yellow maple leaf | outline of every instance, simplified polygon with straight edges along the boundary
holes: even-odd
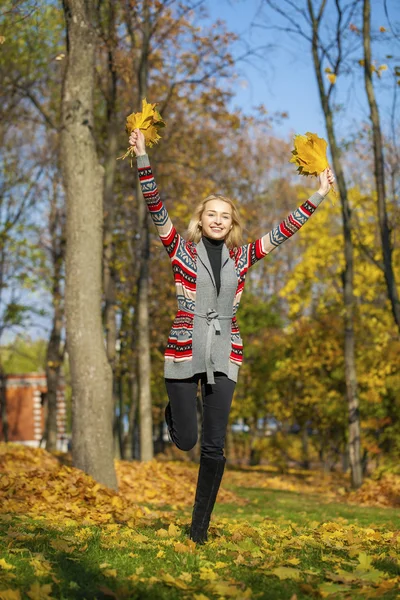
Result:
[[[183,581],[178,578],[176,578],[171,575],[167,573],[163,574],[161,578],[163,582],[167,584],[178,588],[179,589],[186,590],[188,589],[188,585]]]
[[[292,150],[293,157],[289,161],[297,165],[298,169],[297,169],[300,174],[306,176],[310,175],[317,176],[329,166],[326,153],[327,147],[327,143],[323,138],[319,138],[317,134],[309,132],[304,135],[295,135],[294,140],[294,150]]]
[[[299,579],[301,573],[299,569],[297,569],[289,567],[278,567],[274,569],[273,568],[272,573],[276,575],[281,579]]]
[[[134,129],[140,129],[144,135],[146,145],[151,147],[161,139],[159,132],[159,130],[166,125],[156,107],[158,103],[148,103],[144,97],[142,103],[142,111],[137,113],[131,113],[126,119],[126,131],[129,135]],[[119,158],[123,159],[130,155],[132,158],[134,155],[134,151],[132,146],[130,146],[125,154]]]
[[[0,561],[0,568],[7,570],[10,570],[15,569],[15,566],[8,563],[7,562],[5,559],[1,558]]]
[[[164,538],[168,537],[168,531],[166,529],[162,528],[161,528],[156,531],[156,535],[159,537]]]
[[[330,74],[327,74],[327,77],[331,84],[335,84],[337,78],[336,74],[332,73],[328,73]]]
[[[54,598],[50,595],[52,587],[52,584],[46,584],[42,585],[38,582],[36,582],[31,585],[30,589],[26,593],[31,600],[54,600]]]
[[[21,595],[19,590],[7,589],[9,590],[1,590],[0,593],[0,600],[21,600]]]
[[[107,577],[117,577],[117,570],[115,569],[106,569],[101,573]]]
[[[169,536],[174,537],[178,537],[176,536],[180,535],[180,531],[172,522],[169,526],[168,531]]]

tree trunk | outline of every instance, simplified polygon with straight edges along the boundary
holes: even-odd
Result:
[[[65,347],[61,340],[64,311],[61,287],[61,280],[65,257],[65,217],[64,210],[57,207],[57,181],[54,186],[53,196],[50,209],[49,230],[51,238],[52,276],[52,290],[53,320],[52,329],[47,348],[46,367],[47,393],[46,392],[47,414],[44,436],[46,443],[46,450],[53,451],[57,449],[57,392],[65,351]]]
[[[138,298],[137,309],[138,313],[137,326],[138,369],[139,383],[139,406],[140,428],[140,439],[141,461],[150,461],[153,457],[152,411],[151,386],[150,337],[149,322],[149,254],[149,237],[148,216],[146,212],[143,220],[139,221],[144,224],[141,229],[141,252],[140,273],[138,281]],[[137,196],[144,205],[144,201],[138,186],[137,192]]]
[[[129,386],[130,392],[130,402],[128,430],[124,438],[124,449],[123,454],[126,460],[131,460],[134,456],[134,437],[138,404],[138,388],[136,375],[130,374]]]
[[[106,354],[103,336],[101,309],[102,289],[103,222],[103,169],[98,161],[93,135],[93,111],[94,65],[96,39],[93,24],[95,20],[95,0],[63,0],[67,31],[67,45],[68,61],[65,75],[62,105],[62,165],[67,201],[66,303],[67,340],[72,382],[72,452],[73,464],[110,488],[118,488],[113,459],[113,413],[111,369]]]
[[[2,425],[2,434],[4,443],[9,441],[8,436],[9,429],[7,409],[7,395],[6,388],[7,390],[6,382],[6,378],[3,367],[0,363],[0,400],[1,412],[0,417]]]
[[[378,215],[383,258],[383,265],[386,284],[393,315],[397,327],[400,333],[400,303],[393,268],[391,233],[387,214],[383,146],[379,113],[372,82],[370,24],[370,0],[364,0],[363,9],[363,33],[364,55],[364,71],[365,85],[370,111],[370,117],[372,125],[374,160],[374,173],[376,186],[378,206]]]
[[[64,353],[61,347],[61,341],[62,319],[59,315],[54,315],[53,326],[47,350],[46,365],[46,369],[47,391],[46,395],[47,409],[47,416],[44,437],[46,441],[46,451],[53,451],[57,449],[57,435],[58,431],[57,422],[57,392]]]
[[[116,296],[115,292],[116,288],[115,275],[112,265],[113,253],[113,236],[115,219],[114,198],[114,184],[117,164],[116,160],[118,145],[118,126],[116,110],[117,94],[117,75],[114,65],[115,5],[112,0],[108,4],[109,12],[109,23],[108,42],[109,46],[108,57],[108,81],[106,98],[107,104],[107,143],[104,167],[104,241],[103,274],[104,299],[105,303],[104,312],[104,321],[105,325],[107,354],[113,373],[115,366],[117,331],[115,310]]]
[[[321,10],[318,18],[315,18],[312,0],[307,0],[308,9],[312,24],[312,54],[322,108],[324,113],[331,153],[341,201],[343,225],[345,264],[343,276],[344,322],[344,349],[346,393],[349,417],[349,451],[352,474],[352,485],[356,488],[362,485],[362,480],[359,406],[357,386],[355,355],[354,310],[355,305],[353,291],[353,280],[354,276],[351,213],[343,171],[333,125],[333,117],[328,95],[325,91],[322,73],[322,67],[319,55],[319,25],[322,14]]]
[[[149,316],[149,276],[150,242],[148,212],[141,191],[139,179],[137,178],[137,196],[139,211],[140,239],[141,251],[139,280],[138,278],[137,329],[138,368],[139,386],[140,447],[141,461],[149,461],[154,457],[153,436],[151,382],[150,339]],[[146,97],[148,84],[148,63],[150,32],[150,17],[149,4],[146,0],[143,4],[143,36],[140,62],[138,72],[139,110],[141,111],[142,98]]]
[[[302,428],[301,436],[302,450],[302,468],[307,470],[310,469],[309,448],[309,439],[307,426],[305,423]]]

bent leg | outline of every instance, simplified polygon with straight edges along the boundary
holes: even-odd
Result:
[[[197,418],[197,397],[198,377],[195,376],[189,379],[165,379],[165,383],[169,400],[169,406],[166,410],[166,418],[172,440],[180,450],[187,451],[193,448],[197,442],[198,433]],[[168,412],[169,409],[169,418],[167,418]]]

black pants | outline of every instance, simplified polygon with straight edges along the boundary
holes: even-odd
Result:
[[[196,399],[197,395],[198,381],[201,380],[201,389],[203,404],[203,421],[201,445],[201,456],[218,459],[222,459],[228,419],[235,387],[235,382],[231,380],[223,373],[214,373],[215,384],[206,384],[206,373],[200,373],[188,379],[165,379],[166,387],[171,407],[173,440],[177,447],[182,450],[187,451],[194,447],[197,442],[198,435]]]

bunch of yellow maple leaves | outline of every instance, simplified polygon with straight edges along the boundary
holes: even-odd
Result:
[[[130,114],[126,119],[126,131],[129,135],[134,129],[140,129],[144,135],[146,145],[151,147],[161,139],[158,131],[166,125],[160,114],[156,109],[157,103],[149,104],[145,98],[142,101],[142,111],[137,113]],[[133,146],[130,146],[124,155],[120,158],[124,159],[129,156],[133,157],[134,153]]]

